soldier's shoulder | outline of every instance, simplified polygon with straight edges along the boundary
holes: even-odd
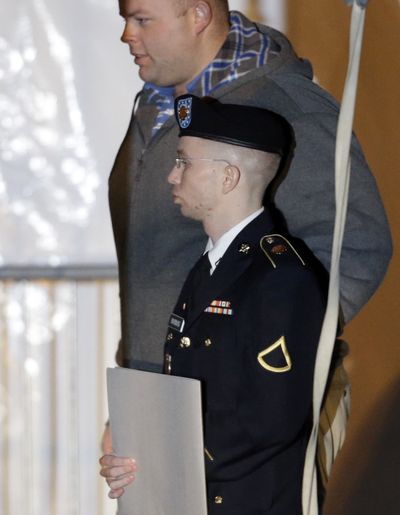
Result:
[[[277,270],[280,268],[294,267],[303,268],[308,266],[310,256],[310,252],[301,241],[286,235],[275,233],[273,234],[266,234],[261,237],[259,244],[261,254],[264,259],[266,264],[273,269]]]

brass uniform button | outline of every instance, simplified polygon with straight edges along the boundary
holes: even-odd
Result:
[[[215,504],[221,504],[223,503],[223,499],[222,496],[216,496],[214,500]]]
[[[173,338],[173,333],[168,333],[167,337],[167,341],[171,341]]]
[[[167,374],[171,374],[172,370],[172,357],[170,354],[166,354],[165,356],[164,367],[164,372]]]
[[[180,347],[183,348],[189,348],[191,344],[191,341],[189,337],[185,336],[180,339]]]
[[[205,339],[204,343],[206,347],[208,347],[212,345],[212,343],[211,339],[207,338],[208,339]]]

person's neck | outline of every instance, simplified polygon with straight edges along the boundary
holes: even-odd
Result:
[[[214,60],[228,36],[229,30],[229,24],[212,30],[202,34],[199,44],[198,52],[193,57],[196,61],[196,70],[192,75],[190,79],[181,84],[175,85],[175,96],[183,95],[187,93],[187,86],[196,79],[209,64]]]
[[[212,241],[214,245],[221,236],[262,207],[262,204],[253,204],[239,209],[227,210],[218,213],[216,212],[210,217],[203,221],[203,227],[206,234]]]

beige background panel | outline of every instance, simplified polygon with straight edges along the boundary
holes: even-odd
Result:
[[[355,125],[355,129],[379,186],[392,229],[395,253],[383,285],[355,320],[350,323],[345,334],[351,350],[346,366],[350,373],[353,391],[351,417],[347,441],[336,465],[328,494],[325,515],[394,515],[400,513],[400,491],[398,484],[400,469],[400,321],[399,281],[400,259],[396,250],[400,243],[400,164],[400,137],[399,133],[400,101],[400,3],[394,0],[372,1],[368,4]],[[339,0],[288,0],[288,34],[299,55],[309,58],[313,63],[318,81],[340,100],[347,66],[348,36],[351,9]]]

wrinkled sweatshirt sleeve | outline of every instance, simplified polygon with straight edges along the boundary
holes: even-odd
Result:
[[[295,131],[296,145],[293,161],[288,174],[278,190],[276,197],[276,204],[284,213],[290,231],[305,241],[329,271],[335,213],[334,186],[334,158],[337,122],[339,110],[336,102],[324,91],[308,79],[287,74],[281,84],[285,91],[298,106],[298,113],[291,121]],[[351,171],[348,207],[340,266],[340,279],[341,305],[346,322],[353,318],[374,293],[383,279],[392,254],[392,244],[388,222],[376,182],[369,168],[357,139],[353,136],[351,151]]]

